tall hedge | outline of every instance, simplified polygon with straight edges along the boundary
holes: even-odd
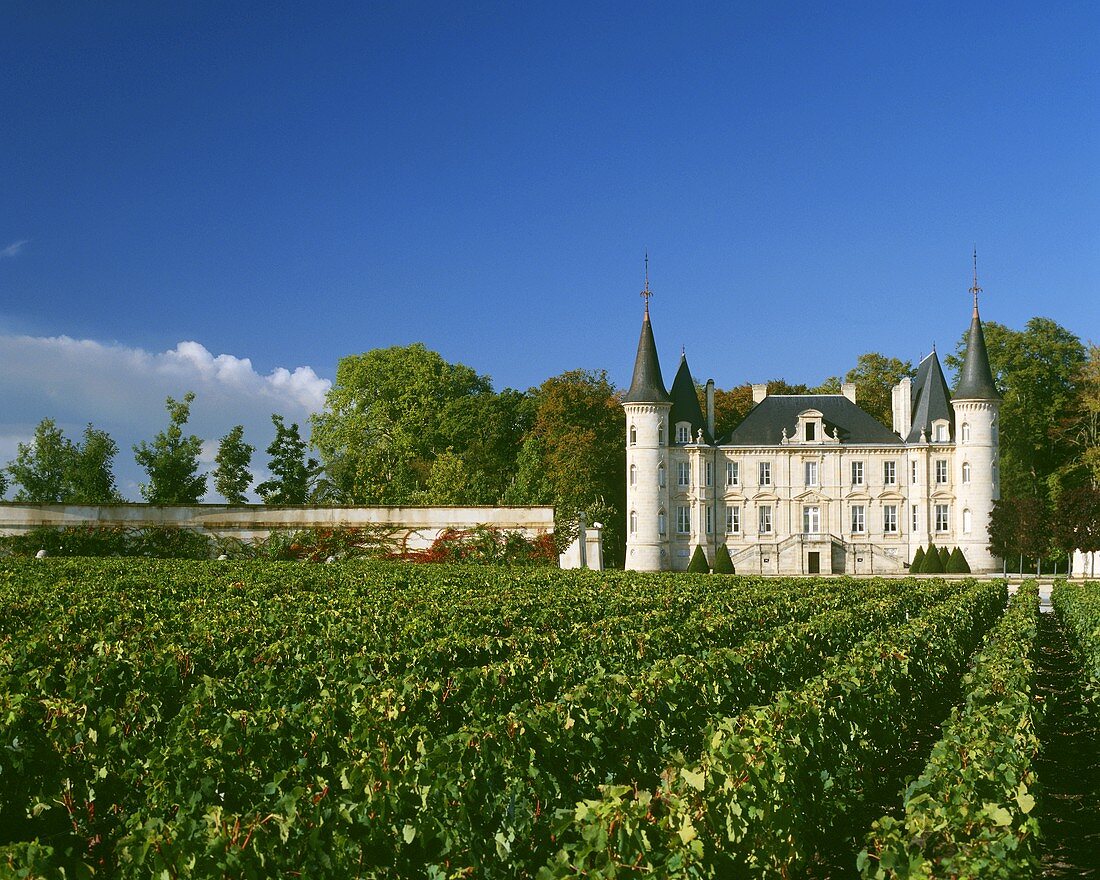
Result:
[[[919,573],[922,571],[922,567],[925,557],[925,552],[923,547],[918,547],[915,553],[912,561],[910,565],[910,573]]]
[[[723,544],[717,548],[713,572],[719,574],[735,574],[735,569],[727,545]]]
[[[931,541],[925,553],[925,556],[921,568],[921,573],[934,574],[939,574],[944,572],[944,567],[942,559],[938,549]]]
[[[956,573],[967,574],[971,573],[971,569],[960,548],[956,546],[952,551],[946,567],[947,573]]]
[[[701,545],[697,545],[688,567],[688,572],[703,573],[707,573],[711,570]]]

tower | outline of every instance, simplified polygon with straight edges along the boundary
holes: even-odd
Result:
[[[958,543],[973,571],[994,570],[999,562],[988,550],[989,538],[988,531],[993,505],[1000,495],[998,416],[1002,398],[996,387],[989,361],[978,306],[978,295],[982,289],[978,286],[975,251],[974,259],[973,304],[972,322],[968,332],[966,352],[957,388],[951,400],[955,416],[956,445],[954,482],[957,489],[955,508],[957,519],[953,529]]]
[[[647,304],[652,294],[649,288],[647,256],[644,288],[641,294],[645,302],[643,321],[631,384],[623,402],[626,417],[627,445],[627,545],[625,565],[626,570],[656,571],[669,568],[668,537],[668,501],[667,448],[669,440],[668,420],[672,402],[663,382]]]

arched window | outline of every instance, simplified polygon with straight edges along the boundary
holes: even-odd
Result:
[[[658,423],[658,445],[664,445],[664,425],[663,421]]]
[[[991,476],[994,487],[997,485],[998,477],[998,467],[995,461],[991,463]]]
[[[637,466],[631,463],[630,470],[630,485],[634,487],[637,483]]]
[[[637,512],[633,510],[630,513],[630,530],[631,534],[636,534],[637,532],[638,523]]]
[[[971,482],[971,466],[968,462],[964,462],[962,466],[962,483],[967,484]]]
[[[970,427],[969,423],[963,423],[961,430],[961,439],[962,443],[968,443],[970,440]]]
[[[666,470],[663,463],[658,466],[657,477],[658,475],[658,486],[663,488],[666,484]]]
[[[637,441],[637,431],[636,427],[632,424],[629,431],[629,445],[636,445]]]
[[[666,515],[665,511],[662,507],[658,512],[657,518],[658,526],[658,534],[662,536],[666,534]]]
[[[969,534],[972,530],[972,515],[970,509],[963,509],[963,532]]]

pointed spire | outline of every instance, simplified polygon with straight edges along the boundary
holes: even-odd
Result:
[[[973,316],[978,317],[978,295],[983,289],[978,285],[977,266],[977,261],[976,244],[973,253],[973,284],[970,290],[973,296]]]
[[[686,357],[686,352],[682,352],[680,363],[671,388],[670,395],[673,404],[669,422],[673,425],[685,421],[691,424],[691,436],[695,438],[699,430],[703,431],[707,442],[711,442],[702,408],[699,401],[695,383],[690,371]]]
[[[645,255],[645,283],[641,294],[645,302],[643,321],[632,379],[630,387],[623,399],[624,403],[669,403],[671,399],[664,385],[649,314],[649,299],[652,295],[648,280],[648,253]]]
[[[974,274],[973,285],[970,290],[974,299],[971,327],[968,332],[966,353],[960,373],[958,386],[953,396],[954,400],[1002,400],[1001,396],[996,387],[988,357],[983,330],[978,309],[978,293],[982,292],[982,288],[977,284],[976,247],[974,253]]]

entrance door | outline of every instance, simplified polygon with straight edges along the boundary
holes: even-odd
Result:
[[[820,553],[816,551],[812,551],[808,553],[808,574],[820,574]]]

